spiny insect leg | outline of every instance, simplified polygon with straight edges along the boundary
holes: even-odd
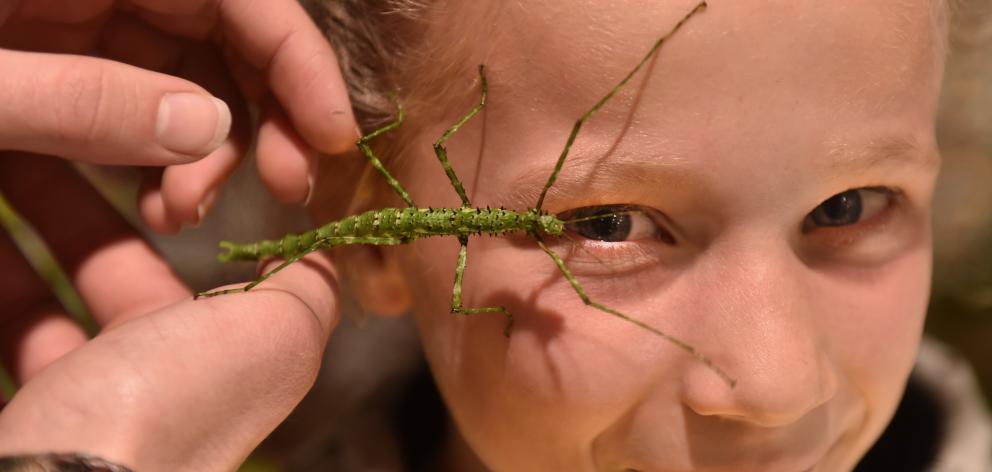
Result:
[[[509,333],[513,323],[513,316],[506,308],[501,306],[474,308],[464,308],[462,305],[461,293],[462,295],[462,285],[467,256],[467,246],[468,238],[464,236],[459,237],[460,245],[460,249],[456,267],[454,287],[453,286],[451,313],[466,315],[484,313],[502,313],[506,316],[507,320],[504,330],[504,336],[509,337]]]
[[[309,253],[325,248],[335,246],[325,239],[317,241],[309,247],[288,258],[276,267],[264,273],[253,281],[239,288],[200,293],[194,295],[194,299],[201,297],[211,297],[230,293],[247,292],[264,281],[268,278],[301,259]]]
[[[697,6],[678,22],[671,31],[659,38],[648,52],[632,70],[588,111],[575,122],[564,147],[548,180],[541,193],[535,209],[541,210],[544,200],[549,189],[554,184],[566,158],[583,124],[624,86],[660,48],[664,42],[676,32],[693,15],[705,9],[706,3],[701,1]]]
[[[416,207],[408,193],[397,180],[388,172],[369,146],[368,142],[377,137],[400,126],[404,119],[404,111],[402,106],[395,94],[389,96],[397,108],[397,117],[394,121],[372,132],[361,137],[356,144],[363,154],[374,168],[382,175],[389,185],[409,207]]]
[[[481,95],[479,103],[468,113],[443,133],[442,135],[433,145],[434,151],[455,190],[461,199],[463,206],[467,207],[472,206],[462,184],[450,164],[447,156],[446,149],[443,145],[454,133],[470,119],[476,115],[486,104],[486,100],[488,89],[487,81],[484,72],[484,66],[480,65],[478,70],[481,86]]]
[[[551,257],[565,278],[576,292],[582,301],[587,305],[632,323],[667,340],[691,355],[708,367],[732,387],[736,386],[736,381],[709,359],[688,343],[680,339],[662,331],[644,322],[629,316],[617,310],[591,300],[577,280],[567,267],[561,257],[550,249],[541,240],[536,241],[543,251]]]
[[[228,289],[209,292],[202,292],[194,295],[194,299],[201,298],[206,298],[233,293],[247,292],[271,276],[299,260],[307,254],[321,248],[318,242],[309,248],[287,259],[277,267],[261,275],[253,281],[242,287],[232,289]]]

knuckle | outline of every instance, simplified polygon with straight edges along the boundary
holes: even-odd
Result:
[[[116,106],[111,101],[115,91],[117,82],[112,74],[104,68],[72,60],[56,75],[53,89],[59,91],[59,98],[53,105],[51,111],[52,127],[57,137],[66,140],[86,142],[103,138],[113,134],[114,128],[122,125],[125,120],[112,120]]]

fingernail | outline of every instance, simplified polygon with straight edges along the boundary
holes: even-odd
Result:
[[[231,124],[231,115],[226,103],[216,98],[205,94],[183,92],[165,94],[160,101],[156,126],[157,139],[162,146],[174,152],[195,155],[204,155],[216,149],[227,137]]]
[[[208,192],[197,206],[197,220],[193,224],[194,227],[198,226],[203,221],[207,214],[214,204],[216,200],[217,194],[217,190],[212,190]]]
[[[314,189],[315,179],[313,172],[312,172],[307,176],[308,187],[308,191],[306,197],[304,201],[303,206],[309,206],[312,199],[314,193]]]

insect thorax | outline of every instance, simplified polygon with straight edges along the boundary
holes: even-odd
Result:
[[[422,237],[451,235],[462,236],[481,234],[501,234],[514,231],[541,231],[541,218],[552,215],[541,215],[532,209],[523,212],[497,208],[466,208],[386,208],[368,211],[325,225],[318,230],[317,238],[327,238],[345,236],[393,237],[407,239],[417,239]]]

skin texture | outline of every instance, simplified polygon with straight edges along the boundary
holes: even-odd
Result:
[[[937,6],[924,1],[818,2],[814,1],[714,0],[661,50],[659,58],[586,124],[545,206],[557,212],[591,205],[633,204],[652,209],[661,229],[647,223],[630,241],[606,243],[575,237],[553,243],[594,300],[613,306],[688,341],[739,381],[733,390],[703,365],[649,333],[584,306],[547,257],[527,238],[475,238],[470,242],[464,293],[466,307],[506,305],[517,321],[510,339],[501,336],[501,316],[454,317],[448,309],[458,242],[434,238],[403,247],[353,250],[352,286],[370,311],[415,312],[432,371],[469,451],[453,446],[454,470],[467,470],[476,459],[491,470],[834,471],[851,469],[885,427],[898,402],[921,336],[931,270],[930,201],[938,166],[933,124],[942,66],[941,27]],[[445,47],[464,37],[465,73],[450,77],[449,104],[436,116],[415,114],[388,149],[403,150],[387,160],[419,206],[458,206],[458,200],[430,150],[430,143],[473,104],[472,67],[483,62],[489,72],[490,106],[449,141],[449,155],[475,206],[532,207],[573,122],[624,75],[653,42],[696,4],[692,2],[521,2],[483,11],[478,2],[455,2],[428,18],[434,26],[424,47]],[[810,224],[809,215],[833,195],[864,187],[864,213],[856,223],[831,228]],[[368,206],[397,204],[384,188]]]
[[[332,153],[352,145],[356,133],[340,74],[329,45],[296,2],[227,1],[28,1],[0,2],[0,144],[0,192],[43,237],[74,284],[102,333],[90,341],[7,237],[0,230],[0,361],[21,388],[13,399],[0,399],[0,455],[57,451],[89,452],[140,470],[234,470],[252,450],[292,409],[314,382],[326,341],[337,322],[337,274],[327,258],[317,255],[279,274],[268,286],[245,296],[192,302],[190,291],[155,250],[62,159],[85,163],[147,166],[150,176],[140,203],[147,224],[160,231],[174,231],[201,218],[226,176],[243,156],[250,131],[244,105],[251,100],[262,107],[257,147],[263,178],[281,200],[302,201],[309,192],[309,154],[314,149]],[[188,96],[163,113],[163,97],[184,93]],[[190,106],[189,96],[202,99],[205,106]],[[159,126],[164,114],[175,121],[172,126]],[[228,104],[216,106],[210,96],[222,97]]]

